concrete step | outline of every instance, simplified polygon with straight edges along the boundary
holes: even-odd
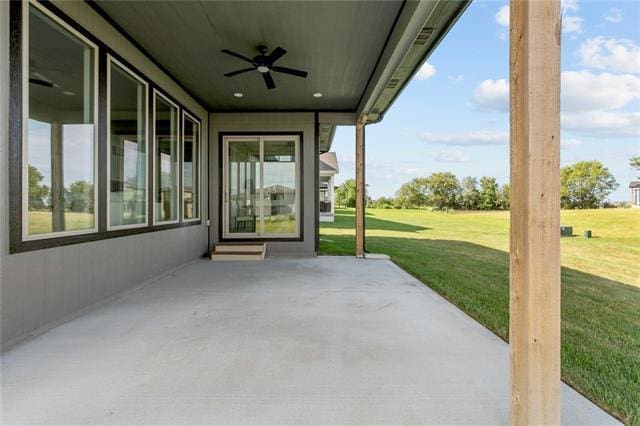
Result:
[[[212,261],[259,261],[264,260],[266,253],[266,243],[220,243],[215,245],[213,250],[210,254]]]
[[[238,252],[251,252],[266,251],[266,243],[217,243],[214,247],[214,251],[218,253],[229,252],[237,253]]]

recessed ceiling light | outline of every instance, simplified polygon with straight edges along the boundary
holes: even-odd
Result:
[[[244,96],[243,93],[237,92],[233,94],[234,97],[241,98]]]
[[[317,92],[313,94],[313,97],[319,98],[323,96],[323,94],[319,92]]]

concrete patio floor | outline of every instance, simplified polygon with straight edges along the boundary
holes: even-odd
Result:
[[[348,257],[323,257],[301,259],[269,258],[262,263],[214,263],[202,260],[192,263],[6,352],[2,358],[2,424],[30,423],[71,424],[137,424],[141,423],[226,424],[508,424],[508,345],[388,260],[359,260]],[[582,426],[616,424],[615,420],[564,384],[562,391],[562,423]]]

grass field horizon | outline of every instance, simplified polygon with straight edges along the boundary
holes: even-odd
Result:
[[[602,209],[598,210],[562,210],[562,225],[573,226],[574,236],[562,238],[562,379],[628,424],[640,425],[640,282],[639,264],[640,254],[640,209]],[[508,341],[509,271],[509,211],[435,212],[423,210],[367,209],[367,251],[387,254],[397,264],[504,339]],[[335,223],[321,223],[320,254],[354,255],[354,209],[336,209]],[[582,236],[585,229],[592,230],[593,238],[587,239]]]

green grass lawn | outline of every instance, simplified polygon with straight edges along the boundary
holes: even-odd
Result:
[[[52,232],[52,213],[44,211],[29,211],[29,234],[34,235]],[[94,215],[91,213],[85,213],[65,212],[65,230],[69,231],[86,229],[90,229],[94,227]]]
[[[629,424],[640,425],[640,210],[624,209],[562,211],[562,225],[573,225],[576,236],[562,238],[562,371],[563,379],[595,402]],[[424,210],[397,210],[367,209],[367,251],[388,254],[393,261],[503,338],[508,340],[509,272],[508,238],[509,212],[432,212]],[[354,213],[352,209],[337,209],[334,223],[321,223],[321,239],[320,250],[322,254],[354,255]],[[591,229],[594,237],[588,240],[581,236],[585,229]]]
[[[272,215],[274,216],[265,217],[264,224],[264,232],[268,234],[280,233],[291,234],[296,234],[296,228],[295,215]]]

